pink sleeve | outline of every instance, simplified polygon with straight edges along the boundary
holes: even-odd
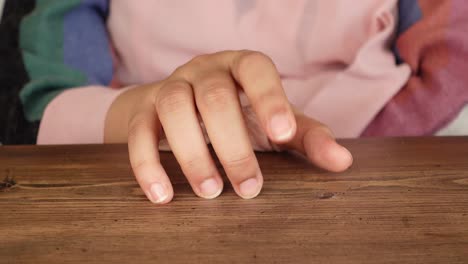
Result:
[[[51,101],[45,110],[40,126],[37,140],[37,144],[41,145],[50,144],[88,144],[103,143],[104,129],[105,120],[107,112],[115,98],[127,89],[114,89],[102,86],[89,86],[66,90]]]

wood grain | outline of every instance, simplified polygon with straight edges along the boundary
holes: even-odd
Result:
[[[254,200],[243,200],[237,197],[227,183],[223,195],[216,200],[204,200],[194,196],[171,153],[163,153],[161,159],[175,184],[176,195],[173,202],[164,206],[151,205],[145,198],[134,179],[129,166],[126,147],[121,145],[65,146],[32,146],[0,147],[0,263],[298,263],[468,263],[468,137],[452,138],[404,138],[348,140],[342,141],[355,155],[354,165],[346,173],[334,174],[319,170],[302,159],[289,154],[261,153],[258,158],[266,179],[262,194]]]

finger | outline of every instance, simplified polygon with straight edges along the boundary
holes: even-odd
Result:
[[[167,175],[159,160],[158,143],[158,128],[157,117],[155,109],[151,105],[143,108],[134,115],[129,121],[128,134],[128,143],[130,162],[136,178],[143,191],[151,202],[161,204],[171,201],[173,197],[173,190],[171,184]]]
[[[189,83],[182,81],[172,81],[166,83],[161,89],[156,100],[156,108],[161,122],[171,149],[190,183],[195,193],[201,197],[209,199],[217,197],[222,192],[223,182],[207,147],[204,136],[199,123],[195,107],[192,88]]]
[[[296,123],[294,114],[282,86],[280,76],[272,60],[267,56],[259,52],[247,51],[239,51],[229,58],[227,62],[232,75],[240,85],[248,98],[264,130],[270,139],[276,143],[282,143],[287,142],[293,138],[296,132]]]
[[[345,148],[337,143],[330,129],[324,125],[302,114],[296,114],[297,126],[297,132],[294,138],[288,143],[283,146],[297,151],[308,157],[308,159],[316,165],[324,169],[335,172],[340,172],[345,170],[350,167],[353,161],[351,153]]]
[[[235,82],[227,72],[223,71],[217,71],[205,76],[201,76],[193,82],[197,107],[201,115],[212,145],[223,167],[237,194],[245,199],[249,199],[258,195],[263,184],[263,178],[256,158],[252,148],[242,115]]]

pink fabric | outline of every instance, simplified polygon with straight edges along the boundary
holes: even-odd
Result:
[[[324,1],[314,0],[271,1],[267,0],[247,1],[188,0],[170,1],[141,0],[137,6],[130,1],[112,1],[109,26],[113,41],[120,55],[122,66],[118,71],[119,79],[126,84],[150,82],[167,77],[176,68],[197,55],[230,49],[244,49],[259,50],[272,57],[281,75],[287,95],[293,104],[310,116],[330,126],[338,137],[357,137],[378,112],[398,91],[408,79],[411,69],[406,65],[396,66],[394,57],[389,48],[389,43],[396,27],[397,0],[386,1],[376,0],[362,0],[358,2],[345,0]]]
[[[124,89],[117,90],[98,86],[91,86],[66,90],[56,97],[46,108],[41,122],[38,135],[37,144],[41,145],[48,144],[83,144],[102,143],[103,141],[105,119],[108,110],[113,101]]]
[[[108,25],[110,36],[120,62],[115,77],[122,85],[140,84],[161,80],[195,56],[225,50],[247,49],[260,51],[270,56],[276,64],[282,78],[286,93],[293,104],[310,116],[330,126],[338,137],[357,137],[377,113],[407,81],[410,71],[407,65],[396,65],[389,47],[396,26],[397,0],[362,0],[358,1],[340,0],[329,1],[313,0],[295,0],[281,1],[261,0],[251,1],[187,0],[167,1],[140,0],[136,1],[111,1]],[[104,116],[115,90],[94,88],[90,93],[74,91],[81,102],[93,101],[85,105],[70,104],[72,91],[64,93],[51,104],[41,125],[41,138],[56,137],[48,134],[61,134],[52,142],[75,143],[101,142]],[[82,121],[72,129],[83,130],[86,136],[74,137],[78,135],[52,129],[62,122],[68,126],[73,119]]]
[[[463,108],[468,106],[468,44],[468,2],[464,0],[441,0],[437,1],[425,0],[419,0],[422,13],[422,19],[409,29],[399,36],[396,46],[402,59],[408,63],[412,70],[412,74],[407,83],[392,100],[384,108],[367,127],[362,136],[413,136],[432,135],[442,128],[447,126],[455,120],[456,116],[460,114]],[[463,133],[462,129],[459,133]]]

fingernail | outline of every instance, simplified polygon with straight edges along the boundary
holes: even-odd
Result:
[[[239,185],[239,190],[242,197],[242,198],[246,199],[250,199],[256,197],[260,192],[260,186],[258,180],[255,178],[251,178],[247,180],[246,180]]]
[[[154,203],[161,203],[165,201],[167,199],[168,195],[166,190],[162,184],[158,183],[153,183],[150,187],[151,198],[149,199]]]
[[[293,133],[293,128],[292,124],[288,115],[284,113],[279,113],[281,114],[276,114],[271,118],[270,123],[270,128],[273,135],[274,139],[279,141],[286,140],[290,138],[292,133]]]
[[[200,190],[202,197],[208,199],[212,199],[216,197],[220,194],[222,190],[219,185],[217,180],[213,178],[211,178],[204,180],[200,185]]]

